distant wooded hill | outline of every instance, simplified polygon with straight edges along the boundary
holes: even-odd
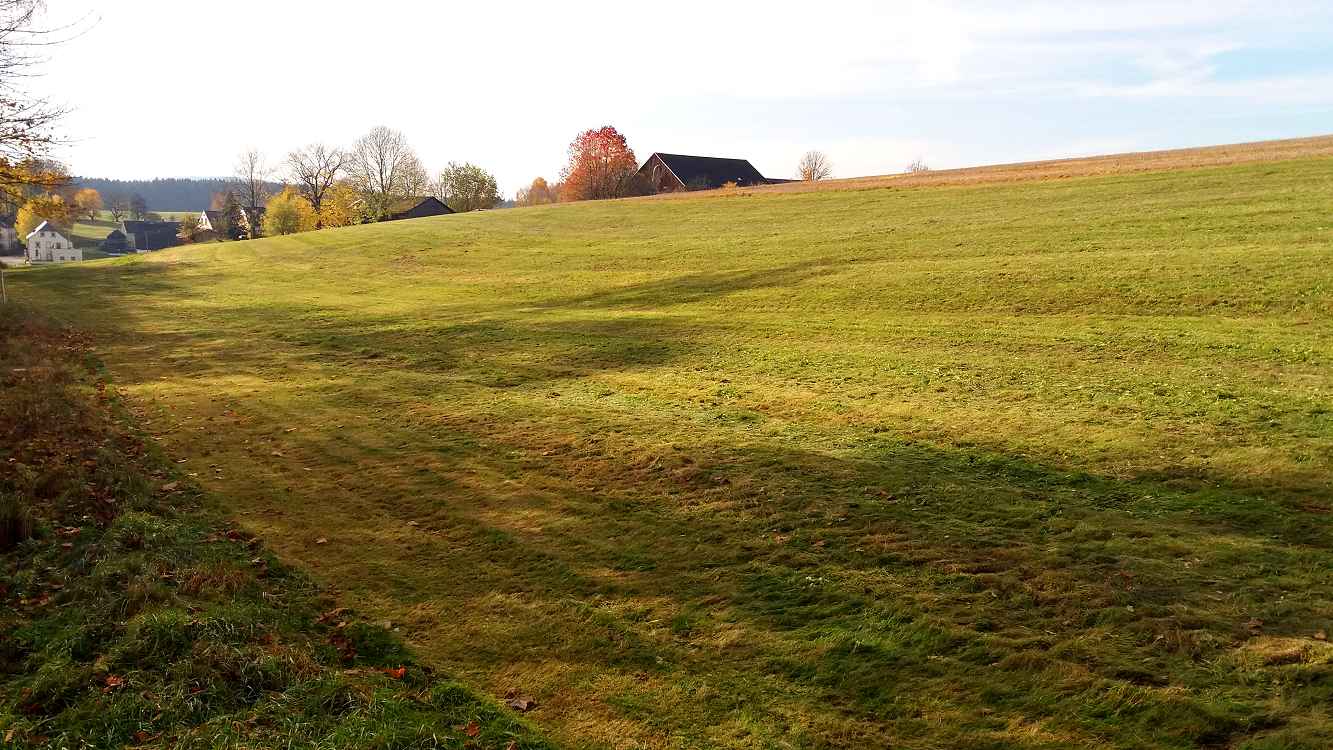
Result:
[[[200,211],[208,209],[213,194],[224,191],[232,182],[224,178],[161,178],[149,180],[122,180],[99,178],[77,177],[73,180],[81,187],[90,187],[98,191],[105,201],[115,194],[122,193],[128,197],[138,194],[144,198],[149,211]]]

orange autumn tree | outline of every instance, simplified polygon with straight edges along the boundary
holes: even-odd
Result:
[[[584,131],[571,143],[569,150],[569,162],[561,174],[563,200],[592,200],[622,197],[631,193],[638,165],[633,151],[628,147],[625,137],[613,127],[605,126],[599,129]]]

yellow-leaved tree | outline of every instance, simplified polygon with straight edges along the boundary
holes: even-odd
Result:
[[[15,225],[16,232],[21,242],[44,221],[60,226],[67,224],[70,217],[70,208],[59,195],[46,195],[33,198],[23,205],[17,213]]]
[[[319,216],[321,225],[326,228],[348,226],[363,223],[364,202],[359,192],[347,182],[339,182],[330,187],[324,196]]]
[[[98,191],[91,188],[84,188],[77,191],[73,197],[73,203],[75,210],[80,217],[85,217],[90,221],[96,220],[98,213],[103,209],[103,201]]]
[[[316,225],[317,216],[309,201],[294,188],[289,187],[268,201],[263,220],[263,231],[265,236],[276,236],[293,234],[313,230]]]

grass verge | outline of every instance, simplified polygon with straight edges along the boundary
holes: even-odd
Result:
[[[0,633],[0,736],[5,747],[158,748],[316,747],[321,748],[543,748],[549,746],[510,712],[418,663],[393,633],[335,605],[307,579],[278,563],[257,540],[216,517],[199,490],[145,443],[130,425],[82,337],[45,324],[12,305],[0,308]]]

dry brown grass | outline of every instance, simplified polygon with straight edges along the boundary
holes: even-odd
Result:
[[[1023,182],[1187,169],[1317,157],[1333,157],[1333,135],[1202,147],[984,166],[955,169],[791,183],[743,189],[725,189],[726,194],[762,194],[874,189],[896,187],[918,187]],[[686,197],[712,194],[719,191],[675,193],[655,197]]]

